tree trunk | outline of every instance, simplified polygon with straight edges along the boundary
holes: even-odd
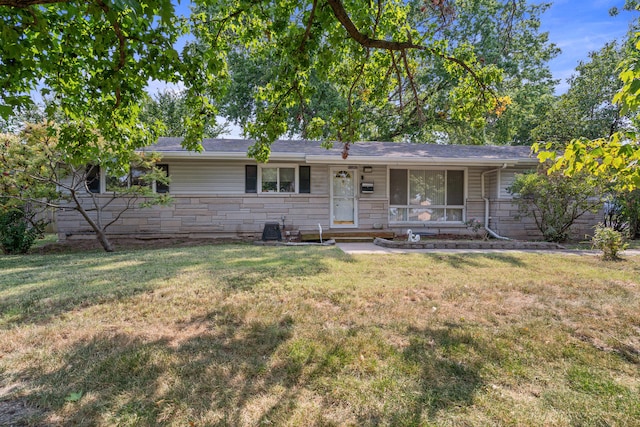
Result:
[[[75,204],[75,208],[82,216],[92,228],[96,234],[97,239],[106,252],[113,252],[114,248],[106,235],[105,230],[101,227],[92,219],[84,208],[81,201],[78,198],[76,192],[72,190],[71,193],[72,198]]]
[[[106,252],[113,252],[114,248],[112,244],[108,238],[103,230],[95,229],[94,229],[96,236],[97,239],[100,243]]]

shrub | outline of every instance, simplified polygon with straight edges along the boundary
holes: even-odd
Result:
[[[41,221],[37,221],[31,224],[28,220],[24,210],[16,207],[4,210],[0,210],[0,246],[5,254],[23,254],[27,252],[38,238],[42,236],[47,222]]]
[[[592,238],[592,246],[595,248],[603,251],[603,260],[615,260],[619,259],[618,254],[621,251],[626,249],[628,245],[625,241],[622,233],[602,224],[598,224],[595,228],[594,236]]]
[[[514,197],[513,199],[518,208],[520,217],[533,217],[536,225],[546,241],[555,242],[562,242],[567,240],[572,226],[578,218],[588,212],[596,212],[602,205],[602,189],[598,182],[583,175],[577,174],[572,177],[566,177],[559,173],[548,174],[544,169],[540,171],[522,174],[516,174],[513,184],[507,189]]]
[[[632,191],[614,191],[610,194],[604,210],[604,225],[612,228],[623,233],[626,238],[633,239],[640,235],[640,188]]]

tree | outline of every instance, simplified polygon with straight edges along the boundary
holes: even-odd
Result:
[[[83,160],[76,152],[69,156],[66,147],[59,146],[57,135],[51,133],[52,125],[28,125],[20,136],[0,134],[0,188],[3,192],[2,208],[13,208],[28,205],[59,209],[72,209],[78,212],[96,234],[97,239],[106,251],[110,252],[114,249],[106,233],[109,226],[120,219],[125,212],[132,209],[167,203],[171,200],[167,194],[154,193],[151,188],[151,182],[168,183],[166,173],[153,165],[159,160],[157,156],[144,156],[129,152],[127,167],[121,167],[123,154],[113,162],[109,161],[115,158],[109,150],[109,144],[103,143],[101,138],[86,140],[79,145],[98,144],[103,150],[100,164],[92,163],[96,160],[91,149]],[[106,185],[107,194],[96,194],[94,186],[101,175],[98,168],[106,168],[111,179]]]
[[[536,141],[552,142],[563,145],[575,138],[584,137],[591,139],[600,138],[607,138],[628,124],[629,120],[620,114],[620,106],[612,102],[613,97],[622,88],[622,83],[619,79],[617,68],[619,63],[623,59],[628,48],[624,43],[610,42],[598,51],[589,53],[589,61],[580,63],[576,68],[576,72],[568,81],[570,86],[567,92],[559,97],[555,104],[545,116],[543,120],[531,133]]]
[[[142,109],[140,115],[140,121],[150,127],[159,127],[158,133],[164,136],[177,137],[185,137],[187,134],[187,128],[185,122],[189,114],[187,103],[186,95],[184,91],[172,90],[165,90],[157,93],[151,97],[146,97],[142,102]],[[205,120],[203,130],[203,137],[212,138],[220,134],[225,129],[210,120]]]
[[[29,104],[31,92],[36,92],[49,99],[46,112],[49,119],[61,114],[65,120],[56,120],[59,131],[59,145],[68,147],[70,154],[82,139],[77,137],[77,129],[91,129],[103,137],[113,153],[126,152],[153,143],[155,135],[154,129],[140,127],[139,104],[150,79],[173,82],[186,77],[185,66],[174,47],[178,37],[187,31],[186,22],[176,17],[170,0],[145,0],[141,2],[98,0],[83,2],[41,0],[1,0],[0,5],[0,22],[2,34],[0,40],[0,116],[7,118],[17,109]]]
[[[197,150],[207,122],[217,113],[214,106],[229,87],[229,55],[240,45],[255,58],[272,58],[278,63],[275,78],[258,89],[256,114],[246,123],[245,132],[257,141],[249,154],[260,160],[266,160],[271,142],[287,131],[287,108],[307,105],[315,91],[310,76],[331,83],[344,106],[328,117],[302,117],[311,138],[326,125],[329,138],[350,143],[360,138],[363,114],[371,108],[389,104],[388,96],[398,77],[407,88],[416,88],[415,65],[431,58],[439,58],[446,72],[458,83],[447,93],[453,117],[474,120],[485,112],[503,108],[494,89],[502,74],[496,66],[482,63],[467,43],[450,44],[445,40],[436,38],[432,15],[419,22],[409,20],[410,3],[382,0],[375,4],[362,0],[344,3],[340,0],[224,0],[213,2],[198,1],[189,21],[176,16],[171,0],[92,0],[80,3],[50,0],[0,0],[2,31],[0,47],[0,114],[6,117],[15,107],[27,103],[30,92],[38,89],[55,97],[51,111],[62,111],[66,120],[60,121],[59,144],[73,148],[82,139],[75,136],[76,129],[95,129],[115,151],[127,152],[153,142],[158,130],[139,125],[140,105],[148,80],[185,84],[187,110],[185,147]],[[190,30],[200,43],[188,43],[180,53],[174,47],[178,38]],[[446,2],[426,1],[425,6],[434,7],[444,19],[451,14]]]
[[[584,172],[599,178],[609,181],[619,192],[632,191],[640,186],[640,138],[637,132],[640,124],[638,114],[640,106],[640,31],[632,36],[630,46],[619,65],[620,72],[619,77],[622,83],[622,87],[615,95],[612,102],[620,108],[620,113],[628,117],[632,126],[628,129],[621,129],[608,136],[592,139],[582,137],[571,140],[565,147],[561,147],[562,153],[555,151],[559,148],[552,143],[534,144],[533,151],[540,151],[538,156],[542,164],[548,161],[554,162],[549,172],[561,171],[568,176]],[[636,1],[627,1],[626,7],[639,8]]]
[[[509,106],[499,113],[487,117],[486,126],[472,121],[462,120],[457,121],[447,116],[434,128],[448,133],[450,142],[482,144],[487,143],[528,145],[532,143],[529,132],[539,121],[551,102],[555,83],[547,63],[559,53],[559,49],[549,41],[548,34],[540,32],[541,15],[550,7],[550,3],[533,4],[523,0],[500,1],[496,0],[479,0],[474,2],[462,1],[456,2],[456,19],[449,25],[443,28],[442,37],[451,40],[467,40],[472,44],[477,55],[484,62],[494,64],[503,71],[504,78],[498,85],[498,91],[509,99]],[[425,70],[425,81],[432,80],[438,69],[426,69]]]
[[[524,0],[479,0],[474,2],[458,1],[445,2],[413,1],[407,15],[408,23],[413,28],[434,26],[434,39],[447,42],[451,46],[469,45],[480,63],[493,64],[503,71],[504,80],[497,84],[497,92],[503,95],[500,106],[479,111],[473,103],[467,105],[468,111],[461,113],[461,99],[457,96],[462,90],[460,77],[447,68],[447,60],[435,55],[417,56],[411,63],[411,76],[396,67],[403,65],[403,58],[397,55],[391,58],[391,66],[383,77],[391,80],[387,92],[379,93],[387,100],[369,104],[358,118],[360,140],[394,140],[424,142],[493,143],[525,143],[520,135],[525,135],[541,105],[549,102],[553,89],[553,80],[545,63],[559,51],[548,41],[547,35],[538,33],[540,16],[549,5],[530,5]],[[241,46],[230,51],[229,72],[231,77],[229,90],[222,100],[221,113],[242,126],[254,118],[262,102],[257,96],[260,89],[279,76],[280,59],[276,54],[259,56]],[[285,109],[286,126],[289,133],[308,137],[307,128],[315,131],[313,118],[321,119],[318,135],[325,138],[331,137],[334,111],[341,114],[348,110],[348,98],[343,97],[333,79],[327,79],[312,71],[308,78],[308,84],[313,90],[306,103],[297,103]]]
[[[578,175],[571,177],[566,177],[559,173],[548,174],[544,171],[521,174],[517,174],[513,184],[507,189],[514,197],[514,202],[517,206],[521,216],[533,218],[544,239],[553,242],[562,242],[568,239],[570,229],[577,219],[589,212],[596,212],[602,205],[602,187],[595,179],[590,179],[585,175]]]

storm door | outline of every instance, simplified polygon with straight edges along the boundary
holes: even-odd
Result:
[[[331,226],[334,227],[352,228],[357,227],[357,176],[355,171],[344,168],[336,168],[331,170]]]

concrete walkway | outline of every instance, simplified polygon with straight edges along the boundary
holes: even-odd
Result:
[[[410,253],[498,253],[521,252],[547,254],[587,255],[596,256],[602,253],[596,250],[573,250],[569,249],[565,250],[556,249],[550,250],[533,250],[511,249],[408,249],[388,248],[376,245],[372,243],[336,243],[337,247],[347,254],[387,254]],[[632,249],[620,253],[621,257],[628,256],[640,256],[640,250],[636,249]]]

